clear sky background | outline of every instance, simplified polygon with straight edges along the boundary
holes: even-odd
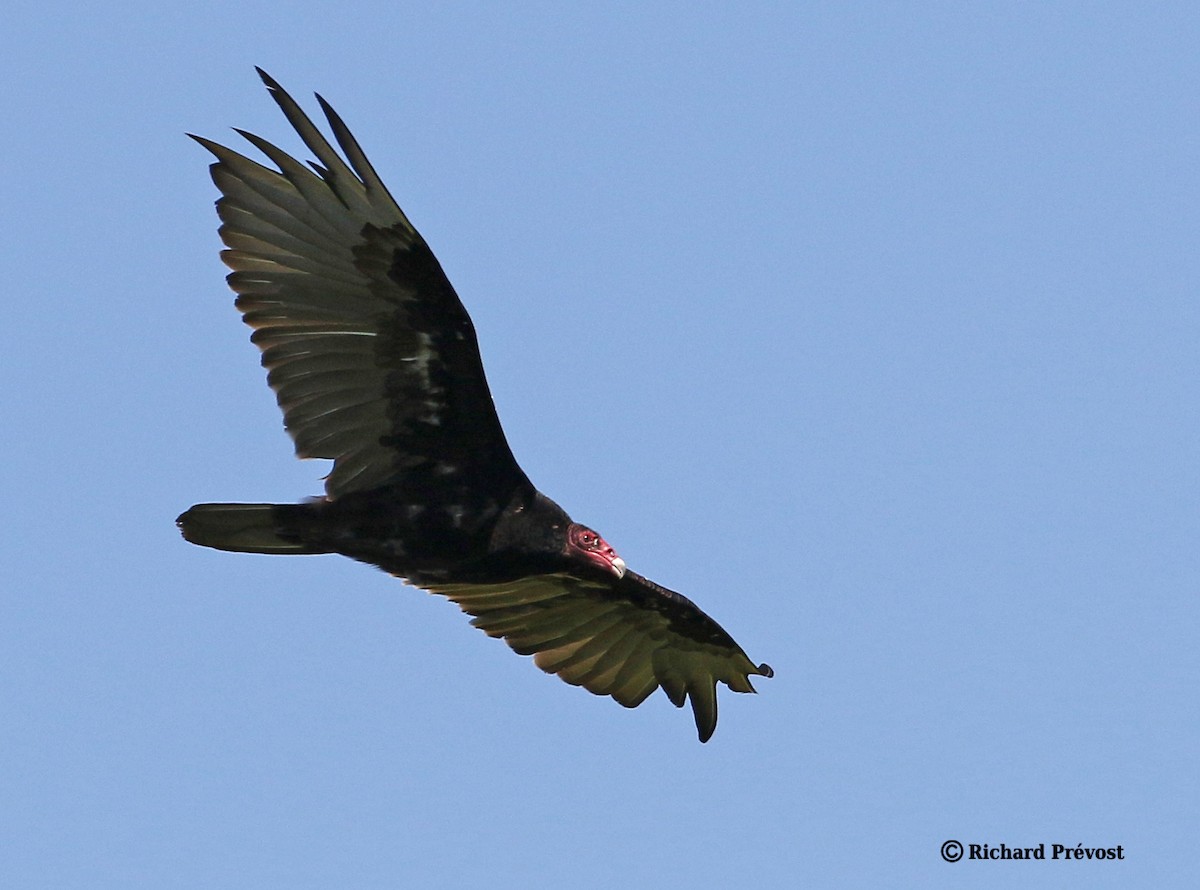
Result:
[[[529,4],[239,3],[9,4],[0,38],[2,213],[4,506],[0,526],[0,886],[18,888],[1186,886],[1198,870],[1200,618],[1200,11],[1186,3]],[[313,89],[337,106],[450,275],[476,322],[493,391],[515,453],[538,486],[609,539],[633,568],[695,599],[776,675],[753,696],[725,694],[711,744],[659,693],[634,712],[565,685],[470,627],[455,607],[348,559],[237,556],[185,545],[172,520],[194,501],[293,501],[318,493],[327,464],[297,461],[223,278],[207,155],[185,130],[237,144],[235,125],[304,151],[252,71],[260,64],[313,111]],[[938,848],[945,842],[1124,847],[1125,862],[942,862]]]

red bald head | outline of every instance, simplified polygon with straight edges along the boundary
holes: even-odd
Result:
[[[625,562],[619,557],[615,551],[597,532],[583,525],[573,523],[568,527],[566,552],[569,557],[582,560],[614,574],[619,578],[625,574],[626,568]]]

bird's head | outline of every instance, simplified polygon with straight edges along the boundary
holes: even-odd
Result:
[[[626,563],[600,535],[592,529],[577,523],[572,523],[568,526],[564,554],[570,559],[580,561],[598,567],[607,572],[614,574],[619,578],[623,577],[626,571]]]

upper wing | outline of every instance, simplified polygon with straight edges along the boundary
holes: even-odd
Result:
[[[392,198],[346,126],[324,100],[317,96],[348,165],[282,87],[258,70],[274,98],[318,162],[309,169],[264,139],[238,131],[280,168],[275,171],[211,141],[193,136],[217,157],[211,176],[223,195],[217,203],[229,283],[257,345],[298,455],[334,460],[325,488],[330,498],[400,480],[413,472],[442,485],[465,485],[503,497],[525,478],[512,456],[487,387],[473,325],[432,252]]]
[[[700,741],[708,741],[717,723],[716,683],[720,681],[736,692],[754,692],[749,675],[773,676],[773,670],[766,664],[756,666],[730,636],[688,599],[629,571],[621,578],[606,582],[581,579],[567,574],[533,576],[506,583],[440,585],[428,589],[446,596],[475,618],[471,623],[491,636],[503,638],[518,654],[532,655],[539,668],[599,695],[609,695],[625,707],[636,707],[660,686],[678,708],[690,697]]]

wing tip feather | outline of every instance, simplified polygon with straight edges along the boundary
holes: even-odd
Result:
[[[281,89],[281,88],[277,81],[273,78],[264,70],[255,64],[254,69],[268,89],[275,90]]]

